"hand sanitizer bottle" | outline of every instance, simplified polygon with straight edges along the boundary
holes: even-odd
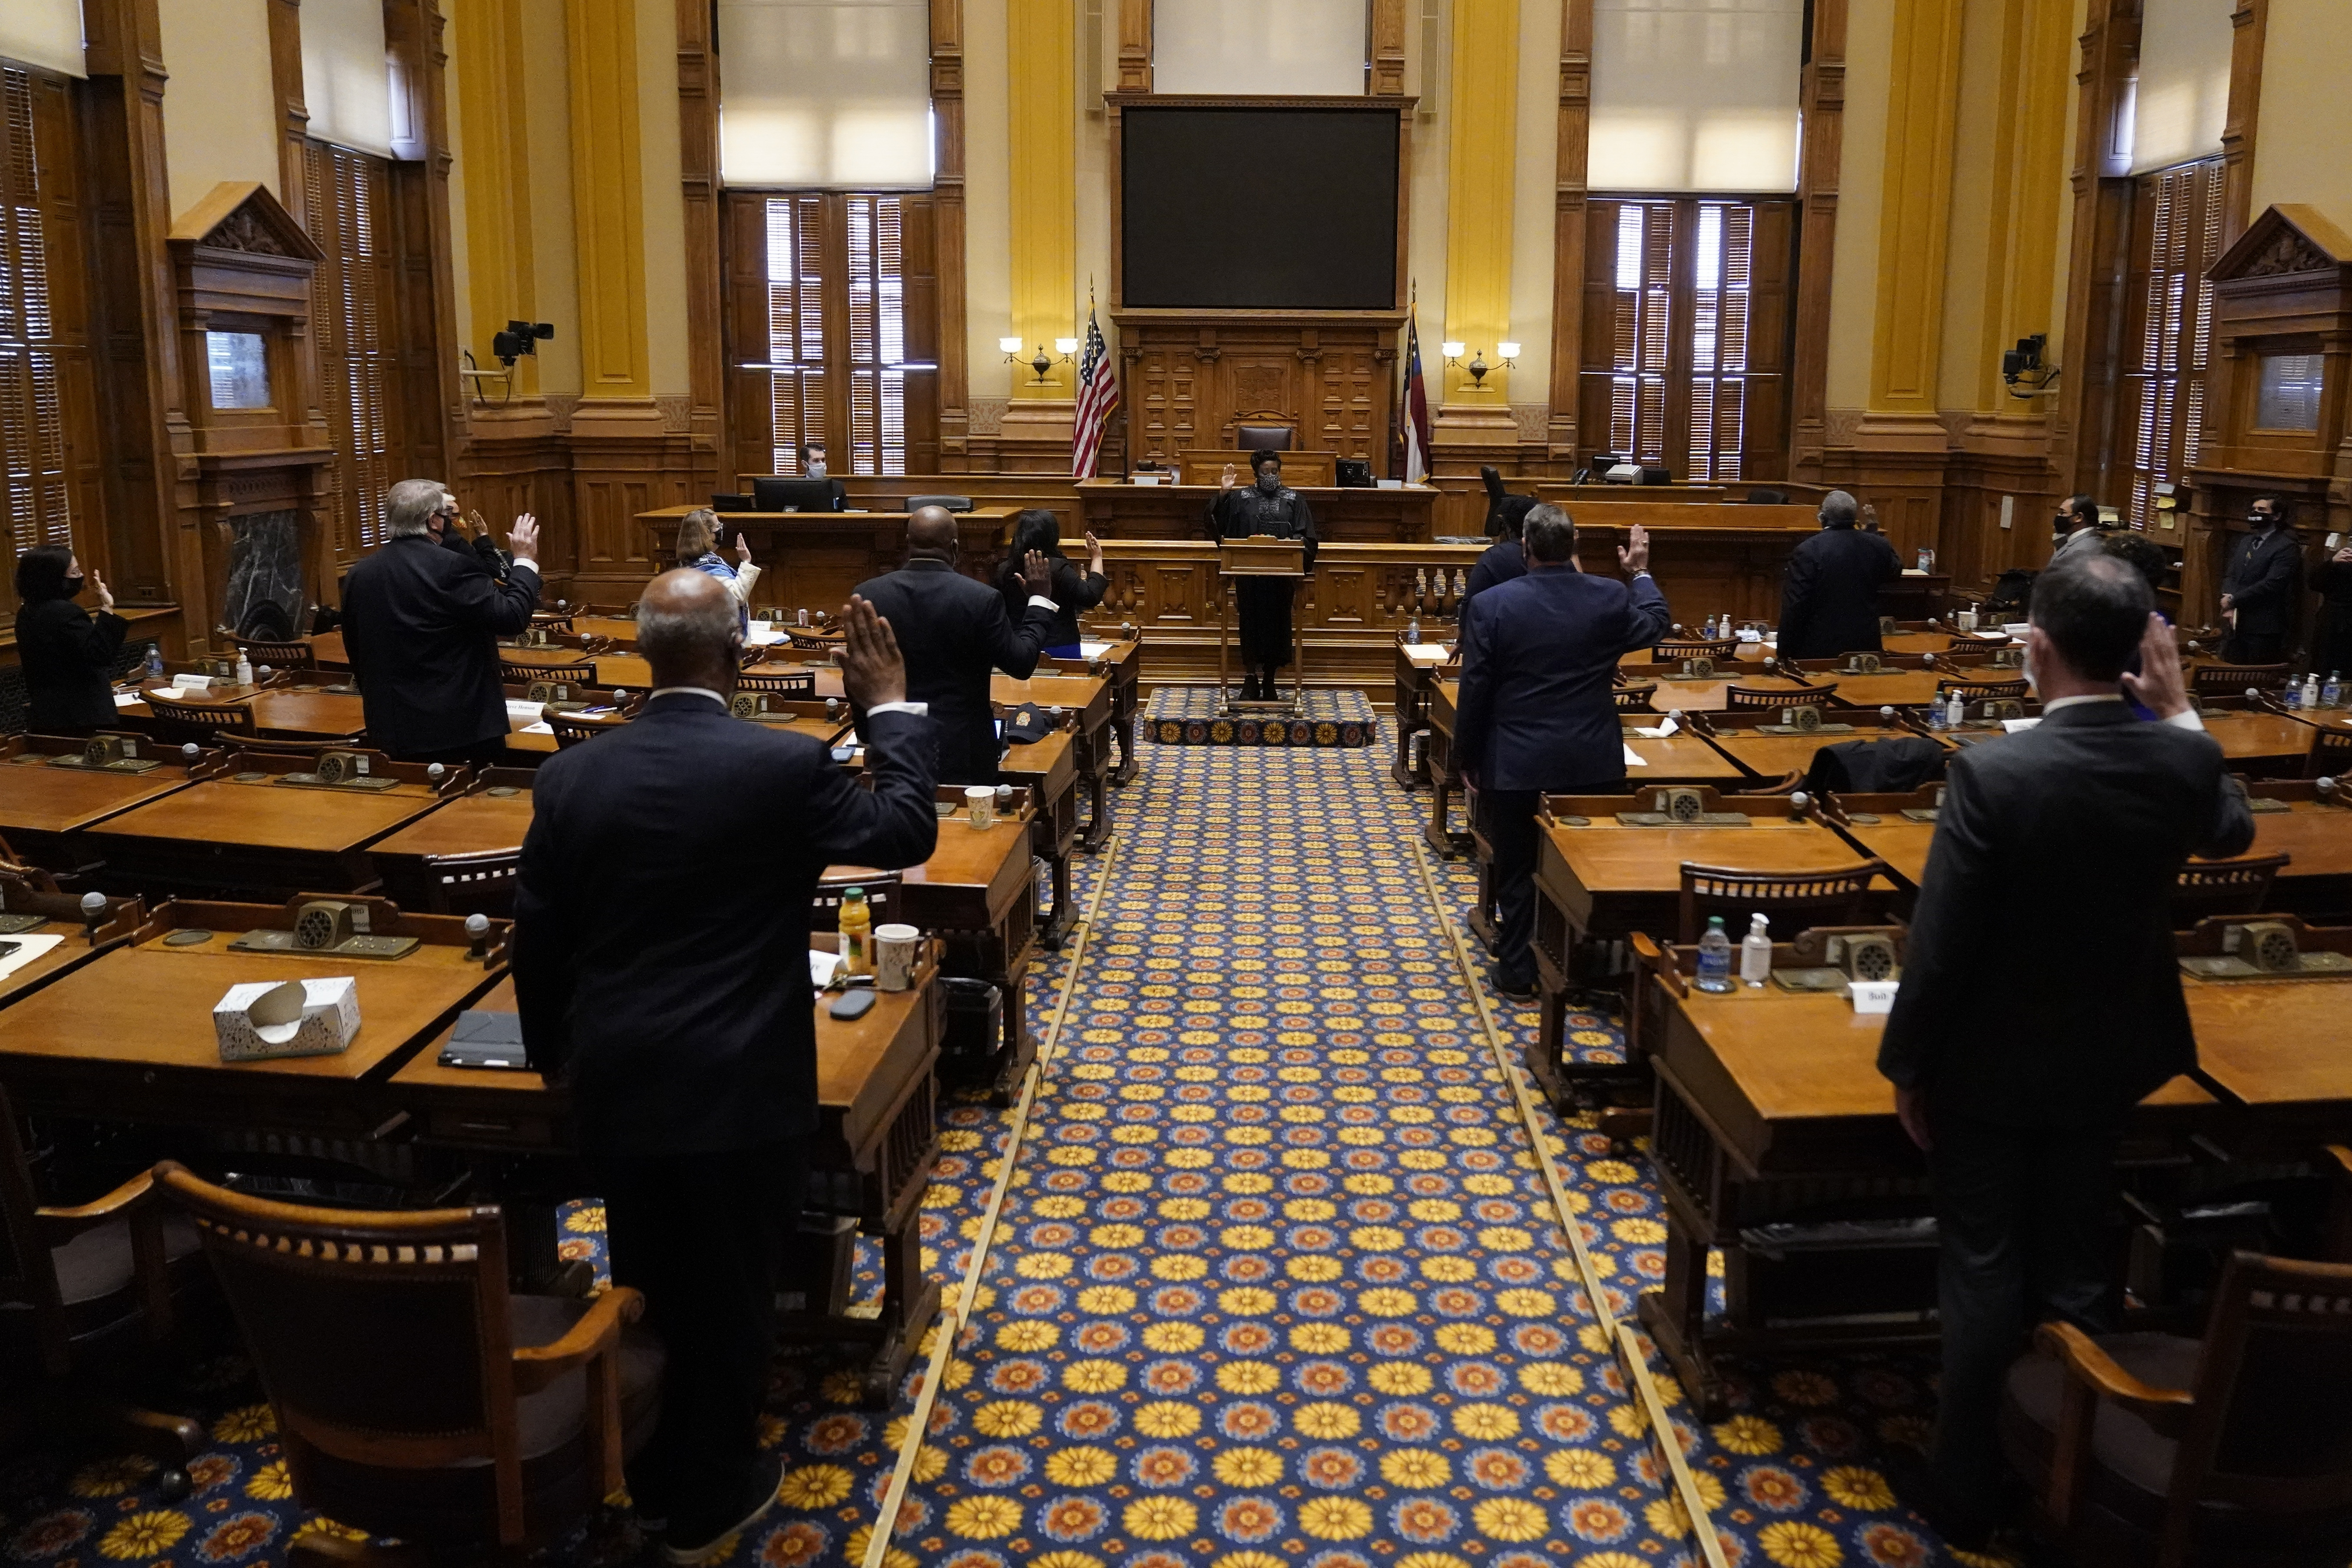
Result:
[[[1750,929],[1741,943],[1741,979],[1748,988],[1762,988],[1770,973],[1772,944],[1769,931],[1769,919],[1762,911],[1752,914]]]
[[[241,652],[236,666],[236,675],[237,684],[241,687],[251,687],[254,683],[254,669],[249,658]]]
[[[1707,929],[1698,943],[1696,985],[1699,990],[1711,993],[1729,993],[1735,989],[1730,974],[1731,943],[1721,917],[1710,917]]]
[[[1956,690],[1950,695],[1947,728],[1957,729],[1962,727],[1966,720],[1966,700],[1961,693]]]
[[[2306,709],[2315,709],[2320,705],[2321,689],[2319,678],[2315,670],[2308,673],[2303,685],[2301,705]]]

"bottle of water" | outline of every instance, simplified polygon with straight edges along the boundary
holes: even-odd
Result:
[[[2306,709],[2317,709],[2321,704],[2321,687],[2318,675],[2315,670],[2307,674],[2303,686],[2301,700],[2301,706]]]
[[[2321,691],[2321,706],[2331,710],[2344,705],[2344,691],[2340,670],[2331,672]]]
[[[2289,711],[2302,709],[2302,683],[2291,676],[2284,685],[2281,694],[2281,705]]]
[[[1699,990],[1711,993],[1730,993],[1735,987],[1730,976],[1731,945],[1721,917],[1710,917],[1707,929],[1698,943],[1696,985]]]
[[[147,653],[144,668],[144,678],[148,682],[161,683],[164,678],[164,664],[159,645],[151,645]]]
[[[1422,639],[1421,627],[1417,614],[1410,617],[1406,632],[1406,640],[1409,645],[1419,645]]]
[[[1770,973],[1772,944],[1769,931],[1769,918],[1761,911],[1752,914],[1750,929],[1741,943],[1741,979],[1748,988],[1762,988]]]
[[[1927,722],[1931,730],[1941,731],[1947,728],[1948,703],[1940,698],[1930,699],[1927,708]]]

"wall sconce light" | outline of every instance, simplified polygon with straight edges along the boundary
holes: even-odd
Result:
[[[998,345],[1004,357],[1004,363],[1010,363],[1018,362],[1022,341],[1018,336],[1004,336],[998,339]]]
[[[1050,379],[1048,374],[1055,364],[1070,363],[1072,354],[1079,346],[1080,340],[1065,336],[1055,340],[1058,359],[1041,343],[1028,363],[1034,373],[1034,379],[1026,384],[1034,387],[1058,384]],[[1013,360],[1018,353],[1019,341],[1016,337],[999,339],[1001,348],[1005,350],[1008,362]]]
[[[1502,363],[1498,368],[1516,368],[1516,361],[1521,351],[1522,345],[1517,342],[1505,341],[1498,343],[1498,354]]]
[[[1441,342],[1441,351],[1446,364],[1458,366],[1461,356],[1465,351],[1466,343],[1460,341],[1445,341]]]

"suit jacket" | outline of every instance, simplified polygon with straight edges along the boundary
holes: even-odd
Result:
[[[2249,533],[2232,542],[2220,592],[2230,596],[2237,613],[2236,630],[2242,634],[2260,636],[2283,635],[2289,631],[2291,609],[2302,585],[2303,565],[2301,539],[2292,528],[2283,526]]]
[[[352,668],[361,684],[369,742],[396,756],[446,752],[501,738],[509,731],[495,637],[520,633],[539,603],[540,578],[531,566],[518,564],[503,584],[494,578],[477,554],[440,548],[427,536],[394,539],[351,568],[343,585],[344,637]]]
[[[1049,645],[1055,630],[1055,612],[1029,605],[1017,625],[1009,617],[1002,594],[940,560],[915,558],[900,570],[864,583],[855,590],[889,621],[905,660],[908,700],[927,703],[937,726],[937,777],[941,784],[994,784],[999,754],[990,696],[991,675],[995,668],[1024,680],[1034,671],[1041,649]]]
[[[899,868],[924,861],[936,845],[929,720],[897,711],[869,717],[868,790],[835,764],[814,740],[737,721],[705,697],[677,693],[652,700],[634,722],[550,758],[538,772],[517,892],[512,970],[527,1053],[534,1068],[571,1079],[584,1152],[671,1156],[745,1149],[814,1133],[817,1118],[814,1015],[806,975],[810,906],[817,879],[831,863]]]
[[[1464,605],[1482,592],[1525,575],[1527,569],[1522,543],[1517,539],[1497,540],[1485,551],[1470,571],[1463,601]]]
[[[1609,789],[1624,779],[1622,739],[1612,689],[1614,668],[1622,654],[1654,645],[1672,624],[1667,604],[1646,573],[1626,584],[1560,566],[1528,573],[1468,600],[1462,616],[1462,675],[1454,749],[1457,763],[1478,770],[1482,787],[1505,791]]]
[[[2136,719],[2121,701],[2072,705],[2048,713],[2033,730],[1955,754],[1907,945],[1906,968],[1877,1059],[1880,1070],[1898,1086],[1924,1088],[1932,1100],[1972,1117],[2016,1126],[2093,1125],[2111,1121],[2197,1058],[2176,960],[2168,907],[2177,876],[2189,855],[2237,856],[2252,842],[2255,826],[2216,742],[2198,731]]]
[[[20,607],[15,624],[21,668],[29,700],[29,729],[36,732],[69,732],[115,724],[117,711],[110,691],[113,664],[124,640],[128,621],[110,612],[89,613],[70,599],[58,598]]]
[[[1082,570],[1077,563],[1060,556],[1048,557],[1052,574],[1052,590],[1049,595],[1060,606],[1054,614],[1052,629],[1044,647],[1051,648],[1066,647],[1082,641],[1078,615],[1099,605],[1108,589],[1107,577]],[[999,574],[999,586],[1009,621],[1026,617],[1030,593],[1017,563],[1008,560]]]
[[[1878,589],[1899,578],[1903,567],[1893,545],[1882,535],[1847,527],[1825,528],[1796,547],[1787,565],[1778,647],[1781,659],[1832,658],[1849,651],[1880,651]]]

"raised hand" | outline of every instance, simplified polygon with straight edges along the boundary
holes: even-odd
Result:
[[[114,596],[105,584],[100,573],[93,567],[88,571],[89,588],[98,595],[101,612],[111,612],[114,606]]]
[[[1237,470],[1234,465],[1228,463],[1223,468],[1220,484],[1221,490],[1228,490],[1234,487],[1237,481]]]
[[[751,555],[745,535],[740,530],[735,540],[735,550],[740,563],[751,564]]]
[[[1022,574],[1031,595],[1050,598],[1052,595],[1052,571],[1050,560],[1041,552],[1032,550],[1027,554],[1022,567]]]
[[[1627,545],[1619,547],[1618,553],[1622,566],[1628,574],[1637,574],[1648,570],[1650,548],[1648,531],[1637,522],[1630,527]]]
[[[870,603],[854,595],[840,616],[845,637],[840,657],[845,689],[851,701],[861,710],[906,700],[906,667],[890,625]]]
[[[526,557],[536,560],[540,538],[539,526],[533,514],[525,513],[517,518],[510,531],[508,542],[509,552],[518,557]]]
[[[2161,719],[2168,719],[2189,709],[2180,661],[2174,634],[2159,615],[2151,612],[2140,646],[2140,671],[2123,675],[2121,683],[2126,694]]]
[[[1088,552],[1088,571],[1090,574],[1100,575],[1103,572],[1104,558],[1100,542],[1095,533],[1089,529],[1084,537]]]

